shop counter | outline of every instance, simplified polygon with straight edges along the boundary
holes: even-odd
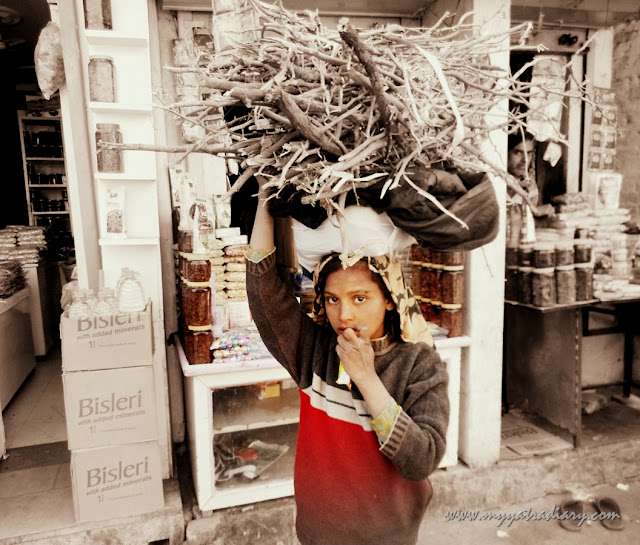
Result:
[[[507,406],[512,405],[521,407],[542,417],[570,434],[576,447],[581,445],[582,411],[582,341],[584,337],[612,333],[623,333],[625,337],[624,364],[624,379],[622,383],[614,383],[622,386],[624,394],[628,396],[632,387],[633,337],[639,331],[637,318],[639,298],[622,297],[618,299],[593,300],[572,304],[541,308],[505,301],[504,340],[504,400]],[[591,313],[606,313],[617,317],[616,327],[590,329],[589,318]],[[615,384],[602,384],[601,386],[610,386]]]
[[[31,332],[30,305],[30,291],[28,287],[5,299],[0,299],[0,411],[4,409],[20,386],[35,367],[35,360],[34,347]]]
[[[202,512],[293,495],[293,465],[299,415],[299,394],[297,388],[282,389],[278,397],[260,400],[246,386],[288,381],[290,377],[284,368],[271,356],[246,361],[226,362],[219,361],[209,364],[190,365],[177,335],[173,335],[172,342],[181,365],[184,381],[186,415],[191,462],[198,505]],[[216,481],[216,460],[212,446],[216,440],[224,440],[226,434],[241,434],[264,441],[288,446],[287,453],[254,482],[235,478],[221,482]],[[435,345],[449,372],[450,421],[447,436],[447,449],[439,467],[454,466],[458,461],[458,435],[461,350],[470,344],[471,338],[465,337],[435,339]]]

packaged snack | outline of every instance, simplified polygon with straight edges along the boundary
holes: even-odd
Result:
[[[246,272],[246,263],[242,262],[227,262],[226,267],[226,271],[231,272]]]
[[[235,236],[229,236],[221,237],[222,242],[225,246],[234,245],[248,245],[248,235],[237,235]]]
[[[217,228],[215,231],[215,237],[221,239],[224,237],[241,236],[241,231],[239,227],[228,227],[226,228]]]
[[[125,187],[109,186],[106,189],[106,197],[104,201],[104,207],[105,211],[103,216],[105,222],[103,232],[106,237],[113,238],[123,238],[126,236],[124,211],[125,201]]]
[[[232,281],[234,282],[227,281],[226,283],[226,287],[227,291],[242,290],[246,291],[246,283],[244,282],[244,278],[243,276],[243,281]]]
[[[224,248],[225,255],[231,257],[244,257],[249,248],[248,244],[244,244],[234,245],[229,245]]]
[[[201,199],[197,199],[195,209],[193,236],[193,252],[197,254],[205,254],[209,252],[209,240],[213,231],[211,223],[208,215],[205,201]]]
[[[231,221],[231,201],[229,197],[225,197],[221,195],[213,195],[213,204],[215,216],[217,230],[226,229],[230,227]]]

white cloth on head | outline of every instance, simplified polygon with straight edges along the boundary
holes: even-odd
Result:
[[[416,241],[413,236],[395,226],[386,213],[378,213],[370,207],[356,205],[352,205],[345,208],[344,212],[346,225],[347,239],[347,248],[343,248],[343,241],[336,217],[327,218],[320,226],[315,229],[308,227],[296,220],[292,219],[292,226],[296,251],[300,265],[309,271],[313,271],[324,255],[334,252],[341,253],[346,252],[350,255],[359,254],[364,257],[375,257],[390,253],[395,254],[404,250]]]

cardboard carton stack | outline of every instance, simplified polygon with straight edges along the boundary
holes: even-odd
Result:
[[[63,382],[68,435],[68,446],[71,451],[71,470],[75,515],[77,522],[110,519],[163,509],[164,500],[156,415],[156,405],[153,370],[152,323],[150,305],[142,312],[122,313],[104,317],[74,318],[63,315],[61,319]]]

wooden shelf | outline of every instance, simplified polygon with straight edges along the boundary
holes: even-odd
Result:
[[[19,117],[24,121],[30,122],[55,121],[60,121],[62,116],[53,116],[46,114],[41,115],[43,116],[32,116],[23,114]]]
[[[132,46],[144,46],[148,45],[148,37],[144,36],[139,36],[124,34],[116,31],[108,30],[85,30],[84,33],[87,40],[90,44],[97,45],[109,45]]]
[[[36,216],[45,215],[68,215],[70,211],[66,210],[64,211],[33,211],[32,214]]]
[[[43,161],[60,162],[64,162],[65,159],[62,157],[25,157],[26,162],[27,161]]]
[[[29,188],[53,189],[63,189],[67,187],[67,185],[65,184],[29,184]]]
[[[97,180],[110,181],[121,181],[125,182],[129,181],[133,182],[142,181],[156,181],[156,177],[133,175],[125,173],[110,173],[95,171],[94,174],[94,178]]]
[[[150,114],[153,110],[153,104],[141,104],[121,103],[117,102],[113,103],[101,102],[90,102],[90,109],[95,112],[123,113],[126,114]]]
[[[280,396],[261,400],[247,387],[239,387],[213,391],[213,423],[214,433],[219,434],[298,423],[299,419],[299,393],[297,388],[281,390]]]
[[[99,246],[144,246],[159,245],[159,237],[138,237],[136,238],[99,238]]]

